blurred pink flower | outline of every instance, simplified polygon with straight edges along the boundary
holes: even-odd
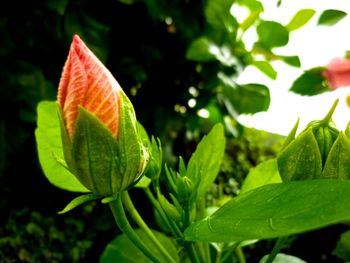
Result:
[[[344,58],[334,58],[326,67],[326,68],[322,73],[331,89],[336,89],[340,87],[343,87],[350,86],[350,59]]]

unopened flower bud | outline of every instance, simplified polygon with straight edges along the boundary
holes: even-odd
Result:
[[[148,162],[148,154],[143,145],[139,134],[133,106],[117,82],[112,75],[92,52],[88,48],[76,34],[72,42],[67,60],[64,67],[58,90],[58,100],[62,139],[65,159],[69,169],[83,185],[94,193],[104,196],[110,196],[126,189],[136,182],[142,174]]]

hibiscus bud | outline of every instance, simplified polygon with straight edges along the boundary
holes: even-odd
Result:
[[[92,52],[87,47],[79,37],[75,35],[72,42],[67,60],[64,67],[58,90],[58,100],[62,139],[65,159],[70,170],[82,184],[94,193],[104,196],[110,196],[126,189],[132,185],[139,179],[148,163],[148,153],[142,143],[133,107],[131,103],[117,82],[112,75]]]
[[[339,101],[339,99],[337,99],[334,103],[324,119],[320,120],[313,121],[308,124],[307,128],[312,128],[312,130],[318,145],[322,159],[322,164],[324,165],[326,161],[328,155],[333,145],[339,134],[339,132],[332,121],[332,116]]]
[[[335,58],[328,64],[322,74],[327,81],[328,85],[333,89],[338,89],[336,88],[348,86],[350,85],[350,59],[344,58]]]

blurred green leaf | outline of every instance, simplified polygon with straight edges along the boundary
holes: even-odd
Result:
[[[99,263],[116,263],[114,262],[123,263],[151,263],[151,261],[123,234],[114,239],[114,240],[107,245],[100,258]],[[156,237],[176,262],[180,262],[177,250],[172,239],[168,237],[162,233],[152,230]],[[163,257],[159,250],[151,241],[145,233],[145,232],[140,229],[136,229],[136,233],[138,234],[142,241],[146,243],[149,249],[159,258],[163,259]],[[164,258],[163,262],[167,262]]]
[[[293,82],[292,86],[289,90],[295,93],[297,93],[301,95],[306,95],[311,96],[323,93],[324,92],[329,91],[329,88],[326,86],[324,77],[322,75],[323,68],[314,68],[307,71],[306,71]]]
[[[37,128],[35,131],[35,135],[37,143],[37,147],[40,163],[45,175],[50,182],[54,185],[65,190],[77,192],[89,192],[76,178],[76,177],[63,166],[64,160],[59,120],[57,110],[57,103],[55,102],[44,101],[39,104],[37,109],[38,117]]]
[[[262,21],[257,27],[257,33],[259,38],[259,42],[263,44],[265,46],[269,48],[279,47],[283,46],[287,44],[289,40],[289,33],[285,27],[279,23],[274,21]]]
[[[272,79],[275,80],[277,76],[277,72],[274,69],[269,62],[265,61],[253,61],[252,64],[254,66],[260,70],[262,72]]]
[[[307,262],[299,258],[294,256],[281,253],[278,253],[276,257],[273,261],[273,263],[307,263]],[[260,261],[259,263],[265,263],[267,260],[269,255],[265,255]]]
[[[190,159],[188,164],[186,176],[191,180],[194,185],[195,197],[199,199],[202,198],[208,189],[214,181],[219,171],[224,154],[225,148],[225,139],[223,125],[221,124],[216,124],[207,135],[202,138],[195,151],[192,155]]]
[[[216,60],[216,56],[214,55],[215,51],[219,49],[219,47],[214,43],[207,38],[205,37],[200,37],[192,42],[189,46],[186,54],[186,58],[189,60],[195,60],[193,61],[203,62],[214,61]]]
[[[63,16],[64,14],[69,0],[47,0],[44,2],[46,6],[47,6],[52,10],[56,12],[60,15]]]
[[[208,23],[209,24],[215,28],[220,28],[228,30],[229,32],[237,30],[236,29],[238,24],[237,23],[235,19],[230,12],[231,7],[234,1],[235,0],[208,0],[205,9],[205,16]]]
[[[267,185],[242,194],[227,203],[210,216],[200,221],[195,222],[186,229],[184,235],[186,240],[192,241],[215,242],[228,242],[258,239],[267,239],[286,236],[316,229],[348,220],[350,220],[350,181],[330,180],[323,179],[319,180],[310,180]]]
[[[108,41],[106,41],[110,28],[106,25],[100,22],[94,18],[83,13],[79,13],[72,11],[70,11],[65,14],[64,19],[64,25],[66,33],[69,38],[72,38],[74,34],[78,34],[87,45],[96,55],[102,62],[106,62],[109,52],[109,48]]]
[[[300,60],[298,56],[279,56],[279,58],[285,62],[287,64],[291,66],[298,67],[302,66],[301,65]]]
[[[318,25],[324,25],[331,26],[337,23],[347,15],[347,13],[343,11],[339,10],[330,9],[326,10],[325,10],[320,16],[318,20]]]
[[[239,5],[246,6],[250,11],[255,12],[263,12],[264,10],[264,8],[261,2],[257,0],[237,0],[237,2]]]
[[[297,12],[291,20],[286,26],[286,29],[290,32],[298,29],[305,25],[314,15],[316,12],[315,10],[311,9],[302,9]]]
[[[244,181],[242,186],[241,189],[240,194],[265,185],[274,183],[278,183],[282,182],[281,178],[278,171],[277,161],[276,159],[272,159],[261,163],[255,167],[250,170],[249,173]]]
[[[261,111],[265,111],[268,109],[270,102],[270,96],[269,89],[265,85],[257,84],[251,84],[239,85],[234,82],[234,78],[227,75],[221,72],[219,72],[218,76],[221,83],[223,95],[223,99],[228,110],[233,117],[238,113],[255,113]]]
[[[340,258],[345,262],[349,262],[350,260],[350,230],[347,231],[341,234],[340,238],[336,245],[336,247],[333,252],[332,254],[333,254]]]

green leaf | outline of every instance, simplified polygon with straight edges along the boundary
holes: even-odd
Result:
[[[150,185],[151,181],[151,179],[145,176],[142,176],[140,180],[139,180],[135,186],[135,187],[140,188],[146,188]]]
[[[38,104],[37,112],[38,116],[37,127],[35,134],[39,159],[42,168],[47,179],[54,185],[65,190],[77,192],[89,192],[76,178],[76,177],[57,161],[57,159],[64,160],[60,131],[60,127],[57,109],[57,103],[55,102],[44,101]]]
[[[56,12],[60,15],[63,16],[65,12],[68,2],[68,0],[48,0],[44,2],[46,6],[47,6],[52,10]]]
[[[322,174],[321,178],[333,178],[347,180],[345,179],[350,179],[350,158],[349,160],[350,152],[350,141],[342,131],[336,140],[333,145],[328,155]]]
[[[77,197],[70,202],[63,210],[58,213],[61,214],[62,214],[70,211],[80,205],[89,201],[96,200],[94,199],[102,198],[100,197],[102,196],[91,193],[89,194],[88,194]]]
[[[230,12],[231,7],[234,1],[235,0],[208,0],[205,9],[205,14],[206,20],[209,24],[215,28],[221,29],[225,29],[229,32],[234,31],[236,31],[238,25],[235,19]]]
[[[212,215],[203,220],[194,223],[186,229],[184,235],[186,240],[191,241],[216,242],[228,242],[258,239],[267,239],[286,236],[316,229],[345,221],[350,219],[350,181],[331,180],[323,179],[319,180],[298,181],[267,185],[242,194],[227,203]]]
[[[300,60],[298,56],[279,56],[279,58],[285,62],[287,64],[294,67],[300,67],[301,65]]]
[[[318,20],[318,25],[324,25],[331,26],[337,23],[347,15],[347,13],[343,11],[331,9],[327,10],[325,10],[321,15]]]
[[[152,263],[124,234],[122,234],[109,243],[106,247],[100,258],[99,263],[116,263],[114,262],[123,263]],[[156,237],[165,248],[167,251],[173,258],[176,262],[180,262],[177,250],[172,239],[159,232],[152,230]],[[154,252],[158,258],[164,259],[164,262],[167,262],[159,251],[153,244],[149,239],[147,235],[141,230],[137,228],[136,232],[145,243],[147,244],[148,248]]]
[[[260,70],[262,72],[272,79],[275,80],[277,76],[277,72],[275,70],[271,65],[269,62],[265,61],[253,61],[252,64],[254,66]]]
[[[273,263],[305,263],[307,262],[299,258],[294,256],[288,255],[281,253],[279,253],[273,261]],[[268,258],[269,255],[265,255],[261,260],[260,263],[265,263]]]
[[[332,254],[333,254],[340,258],[344,260],[344,262],[349,262],[350,260],[350,230],[346,231],[347,232],[342,233],[340,238],[336,245],[336,247],[333,252]]]
[[[194,189],[196,196],[198,199],[202,198],[207,190],[213,183],[219,171],[221,164],[222,159],[224,155],[225,147],[225,142],[224,129],[222,124],[216,124],[209,133],[208,135],[204,136],[198,145],[195,151],[192,155],[188,163],[187,172],[186,176],[191,180],[194,185]]]
[[[326,86],[324,78],[322,75],[323,68],[314,68],[307,71],[306,71],[300,76],[296,79],[289,90],[295,93],[297,93],[301,95],[306,95],[311,96],[315,95],[320,94],[326,91],[329,91],[329,88]]]
[[[285,182],[293,180],[304,180],[308,179],[319,178],[321,174],[322,170],[322,161],[321,156],[317,142],[314,136],[311,128],[310,128],[303,132],[282,151],[278,157],[277,160],[279,172],[282,179]]]
[[[265,46],[269,48],[279,47],[283,46],[287,44],[289,40],[289,33],[285,27],[279,23],[278,23],[274,21],[262,21],[257,27],[257,33],[259,38],[259,42],[263,44]]]
[[[277,161],[276,159],[272,159],[261,163],[254,168],[252,168],[244,181],[240,191],[240,194],[265,185],[274,183],[278,183],[282,182],[281,178],[278,171]]]
[[[186,59],[201,62],[215,61],[216,59],[215,55],[213,54],[213,50],[217,50],[219,48],[215,44],[207,38],[206,37],[202,37],[195,40],[190,44],[186,54]]]
[[[286,26],[286,29],[290,32],[298,29],[305,25],[314,15],[316,12],[315,10],[311,9],[302,9],[297,12],[291,20]]]
[[[227,75],[219,71],[218,77],[222,85],[223,90],[223,99],[227,108],[230,113],[234,116],[238,113],[255,113],[261,111],[265,111],[268,109],[270,102],[270,96],[269,89],[265,85],[257,84],[251,84],[239,85],[234,82],[234,77],[227,76]]]

